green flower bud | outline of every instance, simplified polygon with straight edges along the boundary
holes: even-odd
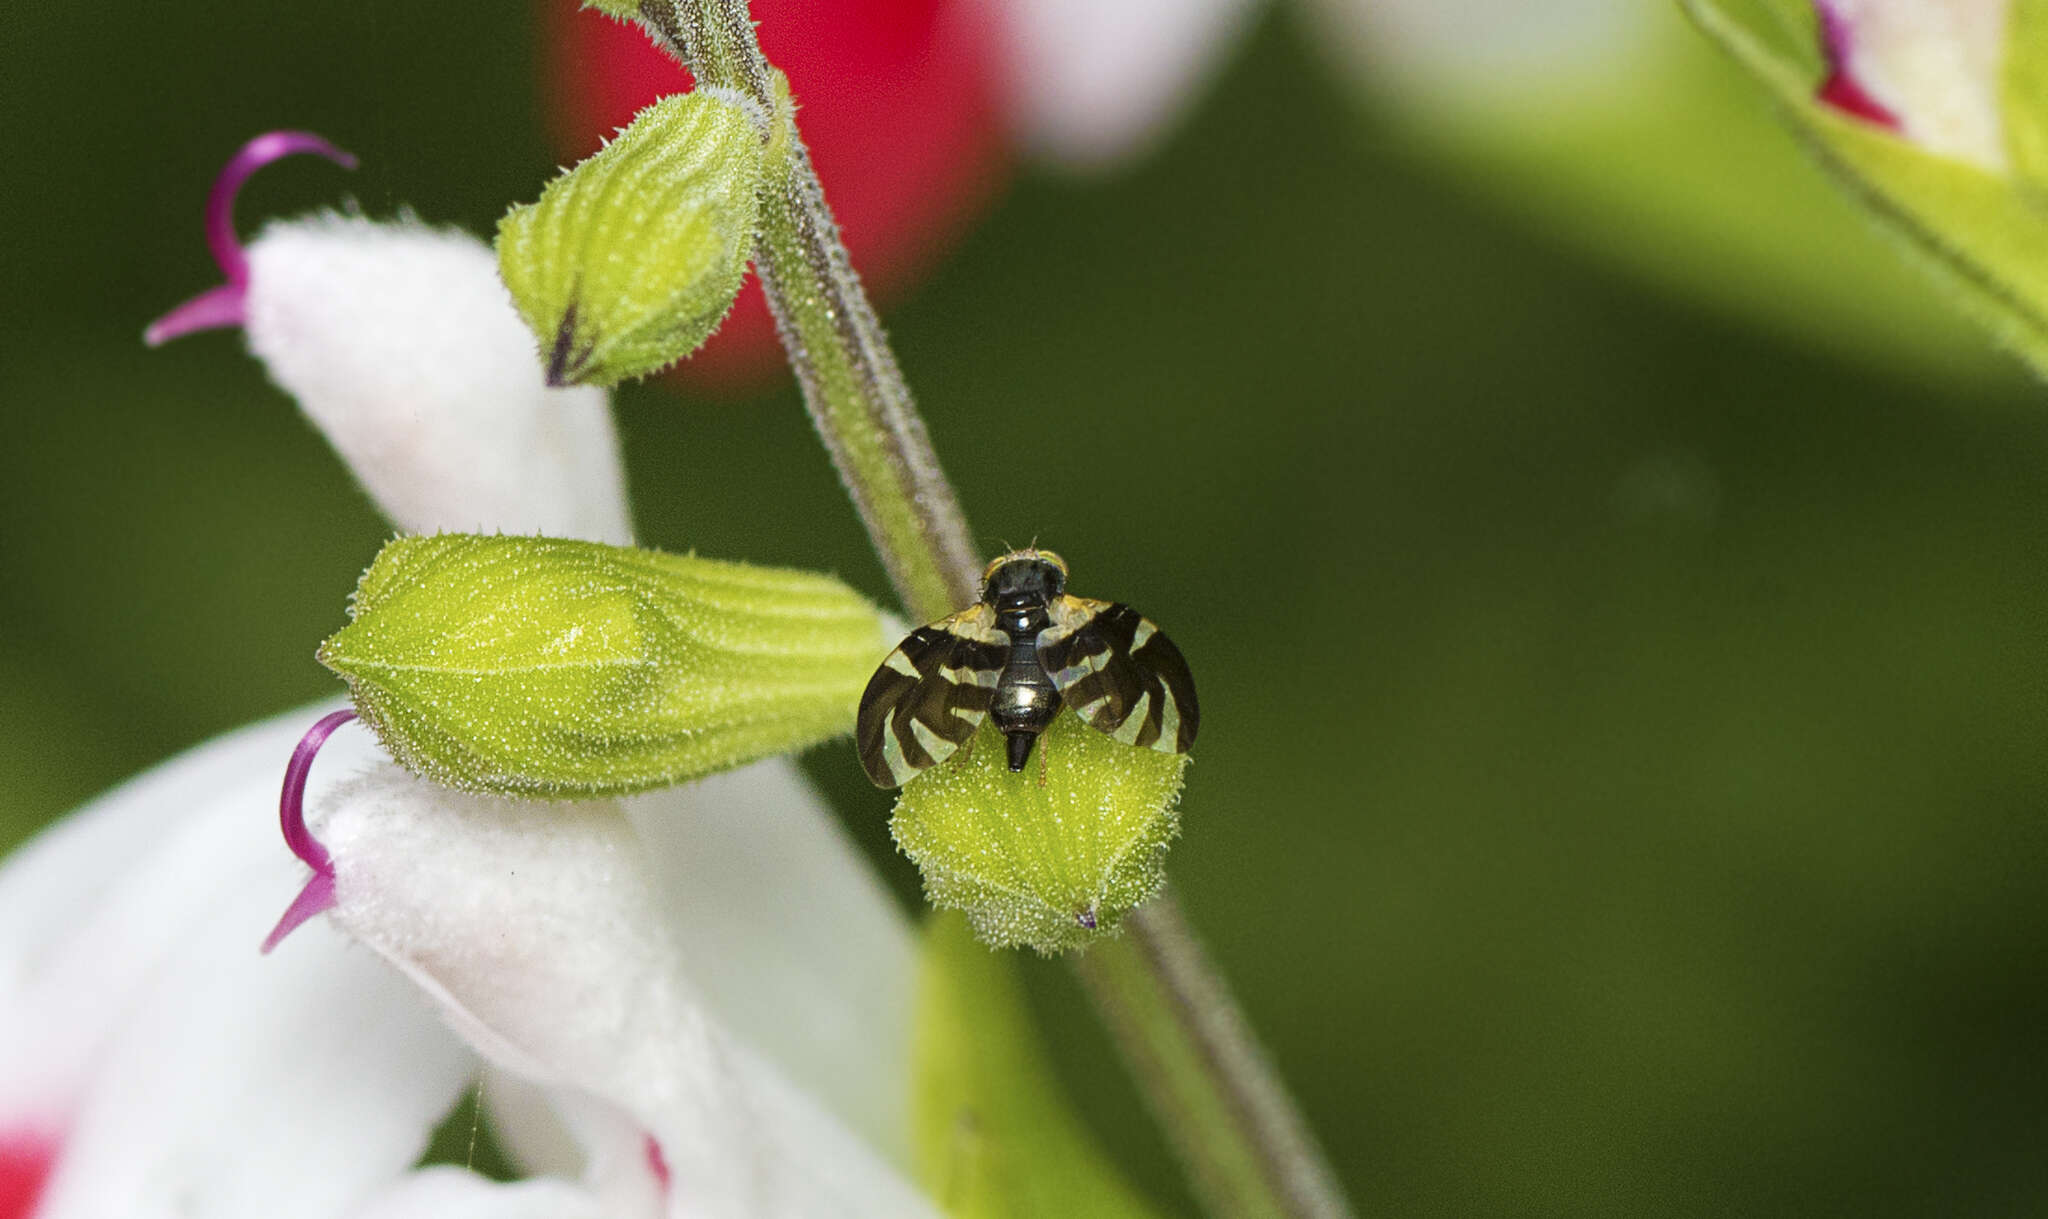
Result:
[[[401,763],[427,778],[465,790],[550,797],[623,793],[671,784],[849,732],[856,700],[887,641],[876,608],[840,581],[827,576],[584,542],[543,538],[447,534],[398,538],[387,545],[363,576],[351,605],[352,622],[321,645],[318,659],[348,680],[357,710]]]
[[[1188,757],[1121,744],[1066,712],[1039,739],[1032,759],[1021,773],[1008,770],[1003,737],[986,723],[968,747],[903,787],[891,825],[896,844],[921,868],[929,901],[965,912],[979,938],[994,947],[1028,945],[1048,954],[1078,947],[1111,930],[1124,914],[1157,892],[1164,879],[1164,852],[1178,830],[1177,801]]]
[[[658,371],[688,355],[716,329],[737,295],[755,240],[764,131],[750,115],[759,111],[728,90],[701,89],[663,99],[644,110],[605,148],[547,185],[537,203],[514,207],[500,222],[496,245],[500,273],[540,348],[550,384],[612,384]]]

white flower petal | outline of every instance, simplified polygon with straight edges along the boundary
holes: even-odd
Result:
[[[1256,8],[1250,0],[1012,0],[998,6],[1008,44],[1017,117],[1025,142],[1043,156],[1078,167],[1098,167],[1143,153],[1207,80]]]
[[[661,906],[642,867],[644,847],[616,803],[539,804],[460,795],[386,766],[350,785],[322,806],[314,825],[337,867],[335,922],[403,970],[438,1001],[459,1032],[497,1065],[590,1104],[565,1114],[594,1153],[594,1184],[609,1205],[626,1182],[655,1180],[632,1134],[651,1135],[674,1184],[669,1214],[760,1217],[909,1216],[929,1213],[929,1206],[872,1152],[758,1057],[715,1027],[685,981]]]
[[[910,1036],[913,1029],[917,959],[909,923],[829,809],[791,759],[777,758],[626,801],[627,814],[648,851],[650,869],[690,975],[717,1017],[799,1082],[867,1141],[902,1166],[909,1163]]]
[[[483,1106],[495,1138],[512,1162],[528,1173],[573,1177],[582,1170],[587,1157],[575,1134],[568,1128],[544,1087],[487,1063],[479,1085]]]
[[[430,1130],[474,1070],[474,1059],[400,980],[322,927],[267,960],[255,948],[293,887],[292,869],[276,833],[277,776],[295,738],[319,712],[309,708],[222,738],[143,776],[75,815],[0,873],[0,907],[11,909],[61,886],[74,896],[39,909],[35,935],[9,942],[11,971],[0,985],[0,1129],[45,1129],[59,1140],[59,1156],[36,1218],[259,1219],[288,1210],[297,1219],[339,1216],[416,1159]],[[323,761],[322,786],[374,752],[363,733]]]
[[[457,231],[331,215],[269,225],[247,249],[251,270],[244,322],[250,348],[334,445],[387,516],[408,532],[463,531],[538,533],[617,543],[631,541],[622,472],[605,393],[595,388],[548,389],[531,339],[499,279],[489,247]]]
[[[1831,26],[1832,51],[1851,80],[1898,118],[1903,136],[1932,150],[1996,170],[2006,165],[1998,92],[2010,0],[1817,0],[1823,22]]]
[[[407,1174],[388,1190],[350,1215],[349,1219],[602,1219],[607,1214],[586,1191],[566,1181],[538,1178],[511,1184],[494,1183],[460,1169],[438,1167]]]
[[[1311,0],[1307,8],[1319,26],[1318,44],[1340,54],[1363,85],[1422,108],[1447,103],[1462,110],[1533,93],[1552,97],[1625,81],[1644,70],[1656,24],[1643,0],[1386,0]]]

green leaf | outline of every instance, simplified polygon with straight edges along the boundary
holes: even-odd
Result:
[[[500,222],[496,244],[500,273],[537,342],[551,384],[612,384],[655,372],[687,356],[715,330],[736,297],[754,245],[766,118],[733,92],[702,89],[656,101],[606,147],[548,185],[537,203],[514,207]]]
[[[2005,176],[1926,151],[1884,129],[1840,113],[1814,100],[1815,79],[1810,67],[1784,51],[1775,22],[1766,21],[1755,4],[1736,5],[1722,0],[1681,0],[1697,24],[1768,90],[1786,118],[1822,163],[1876,219],[1951,290],[1960,305],[2043,373],[2048,375],[2048,217],[2021,178]],[[2046,40],[2031,25],[2042,20],[2029,0],[2015,6],[2016,25],[2024,34],[2010,45],[2005,78],[2008,89],[2044,71],[2040,57]],[[2025,119],[2008,134],[2023,145],[2036,140],[2035,119]],[[2040,155],[2021,147],[2023,158]]]
[[[318,659],[348,680],[357,709],[402,765],[430,779],[466,790],[551,797],[621,793],[668,785],[849,732],[858,695],[888,642],[875,607],[833,577],[585,542],[541,538],[447,534],[398,538],[387,545],[363,576],[351,605],[352,622],[321,645]]]
[[[920,1179],[948,1214],[959,1219],[1120,1219],[1155,1214],[1117,1175],[1055,1086],[1050,1067],[1027,1019],[1014,962],[976,943],[962,918],[940,913],[930,920],[925,936],[915,1042],[913,1120]]]
[[[1110,932],[1125,913],[1155,893],[1164,881],[1163,854],[1178,830],[1177,801],[1188,757],[1121,744],[1063,711],[1041,737],[1024,772],[1008,771],[1002,736],[986,722],[967,748],[904,786],[890,826],[896,842],[921,868],[928,898],[937,906],[964,910],[980,938],[992,946],[1028,945],[1045,954],[1080,947]]]

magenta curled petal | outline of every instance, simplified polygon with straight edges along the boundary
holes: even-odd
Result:
[[[245,285],[225,284],[209,290],[177,306],[150,324],[144,332],[145,345],[155,347],[188,334],[206,330],[242,325],[244,318]]]
[[[318,154],[352,171],[357,165],[356,158],[318,135],[295,131],[273,131],[252,139],[231,158],[213,183],[204,214],[207,243],[226,281],[169,311],[145,329],[145,343],[153,347],[186,334],[242,324],[249,270],[247,260],[234,228],[233,209],[239,191],[256,170],[285,157],[298,154]]]
[[[355,157],[316,134],[296,131],[272,131],[253,138],[232,157],[216,179],[207,202],[205,218],[207,240],[217,264],[230,285],[246,285],[248,274],[247,261],[235,231],[232,211],[240,189],[257,170],[286,157],[299,154],[316,154],[352,171],[358,165]]]
[[[287,766],[280,797],[280,824],[287,847],[313,870],[313,875],[260,946],[266,955],[302,923],[334,906],[335,872],[330,854],[306,826],[304,818],[304,794],[311,765],[321,746],[338,727],[356,718],[356,712],[346,708],[324,716],[300,739]]]

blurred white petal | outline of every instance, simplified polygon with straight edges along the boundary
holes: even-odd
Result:
[[[1345,59],[1363,87],[1421,104],[1415,89],[1460,107],[1485,99],[1539,90],[1552,95],[1579,91],[1602,82],[1627,80],[1642,69],[1653,26],[1640,0],[1404,0],[1309,0],[1307,7],[1318,26],[1319,42]]]
[[[36,1219],[269,1218],[286,1208],[297,1219],[340,1216],[410,1166],[475,1067],[473,1057],[400,980],[322,926],[267,960],[255,952],[263,930],[292,891],[291,868],[275,833],[276,763],[317,710],[304,710],[232,734],[163,765],[75,814],[0,870],[0,910],[10,915],[0,996],[0,1135],[25,1128],[55,1135],[59,1154]],[[324,760],[323,786],[375,753],[358,741]]]
[[[248,249],[250,273],[244,325],[252,352],[328,438],[387,516],[407,532],[468,531],[545,534],[617,543],[631,541],[623,478],[606,396],[596,388],[549,389],[530,338],[498,276],[490,247],[457,231],[331,215],[270,224]]]
[[[753,1052],[734,1043],[711,1019],[684,978],[682,962],[644,868],[644,847],[616,802],[547,805],[462,795],[429,785],[394,767],[382,767],[334,794],[316,815],[316,831],[334,858],[337,881],[333,921],[404,971],[435,1000],[458,1031],[489,1059],[568,1100],[563,1113],[592,1156],[590,1181],[609,1207],[625,1207],[672,1173],[669,1215],[756,1216],[914,1216],[930,1209],[881,1159]]]
[[[582,1145],[566,1124],[545,1087],[486,1063],[479,1086],[482,1105],[495,1138],[511,1160],[529,1173],[573,1177],[581,1173],[587,1158]]]
[[[1013,75],[1012,98],[1024,143],[1041,156],[1076,167],[1096,167],[1142,154],[1167,131],[1220,66],[1227,51],[1257,9],[1251,0],[1005,0],[998,5]]]
[[[916,976],[915,942],[898,906],[793,760],[777,758],[627,801],[627,814],[646,847],[653,881],[691,978],[724,1025],[736,1030],[868,1141],[901,1165],[909,1162],[910,1043]]]
[[[353,1214],[348,1219],[604,1219],[606,1213],[584,1189],[564,1181],[542,1178],[508,1184],[493,1183],[468,1172],[444,1166],[422,1170],[408,1175]]]
[[[1901,135],[1932,150],[1994,170],[2006,165],[1998,92],[2010,0],[1819,0],[1816,6],[1830,31],[1831,53],[1844,73],[1899,121]]]

